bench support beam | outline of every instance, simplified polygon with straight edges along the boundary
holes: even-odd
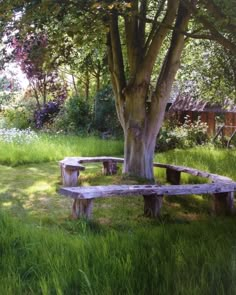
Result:
[[[230,215],[233,213],[234,209],[234,192],[227,192],[225,193],[218,193],[213,195],[213,214],[218,215]]]
[[[174,185],[178,185],[180,184],[181,172],[170,168],[166,168],[166,178],[168,182]]]
[[[106,175],[113,175],[117,173],[117,163],[113,161],[109,160],[108,161],[104,161],[103,164],[103,174]]]
[[[68,187],[73,187],[78,185],[79,170],[76,168],[66,168],[62,166],[61,167],[61,173],[63,186]]]
[[[149,195],[143,196],[144,198],[144,216],[153,218],[157,218],[160,217],[160,213],[162,205],[163,197],[164,196],[158,196],[154,194],[155,195]]]
[[[72,206],[72,214],[73,218],[77,219],[80,218],[84,218],[82,217],[89,219],[92,217],[93,201],[93,199],[79,200],[81,199],[75,199]]]

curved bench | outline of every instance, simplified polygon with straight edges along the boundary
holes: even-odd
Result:
[[[154,163],[153,166],[166,169],[166,179],[172,185],[116,185],[102,186],[80,187],[77,186],[78,178],[80,171],[85,170],[85,166],[81,165],[83,163],[103,162],[103,170],[105,174],[115,174],[117,170],[117,163],[123,163],[125,159],[113,157],[69,157],[59,162],[60,163],[64,188],[60,189],[60,194],[73,198],[74,202],[72,208],[73,217],[79,217],[83,216],[90,218],[92,214],[93,199],[103,197],[126,196],[133,196],[142,195],[146,198],[155,198],[156,202],[156,211],[151,214],[155,216],[159,216],[162,203],[162,197],[165,196],[200,194],[212,194],[213,198],[213,212],[216,214],[230,214],[233,212],[234,202],[234,193],[236,190],[236,182],[227,177],[183,166],[159,163]],[[197,176],[209,179],[213,183],[186,185],[180,185],[181,173],[187,173],[191,175]]]
[[[116,174],[118,168],[117,167],[117,163],[123,163],[124,159],[122,158],[110,157],[103,156],[105,157],[67,157],[63,159],[63,160],[59,162],[61,169],[62,182],[64,186],[76,186],[78,182],[78,179],[80,172],[86,169],[85,166],[81,165],[83,163],[95,163],[102,162],[103,164],[103,171],[104,175],[109,175]]]

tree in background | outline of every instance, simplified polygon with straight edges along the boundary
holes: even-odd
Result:
[[[209,40],[190,40],[186,46],[183,55],[181,66],[177,76],[178,85],[180,93],[185,93],[192,97],[208,101],[217,102],[223,105],[226,99],[235,100],[236,94],[236,55],[231,54],[231,52],[223,47]]]
[[[34,113],[34,119],[36,127],[40,128],[54,116],[59,112],[60,108],[67,96],[67,90],[66,83],[62,81],[55,66],[51,63],[50,67],[46,68],[45,63],[47,59],[47,38],[45,34],[39,33],[35,34],[28,34],[22,39],[18,33],[14,35],[11,40],[11,46],[13,49],[12,54],[12,59],[20,65],[22,71],[26,76],[29,82],[29,85],[35,99],[37,108]]]
[[[106,86],[98,92],[95,98],[96,107],[95,112],[96,110],[94,121],[94,127],[99,131],[106,134],[106,133],[110,135],[120,135],[122,130],[121,129],[117,116],[114,116],[115,110],[115,100],[113,92],[111,87],[110,86]]]
[[[27,79],[29,80],[30,86],[33,91],[35,98],[37,102],[37,107],[39,111],[42,106],[46,104],[49,99],[53,99],[62,102],[65,98],[66,94],[66,90],[62,84],[57,71],[51,63],[51,68],[45,68],[44,66],[47,56],[47,39],[46,35],[38,33],[39,34],[29,34],[22,40],[17,35],[12,38],[11,45],[13,49],[12,55],[14,60],[20,65],[22,72],[26,74]]]

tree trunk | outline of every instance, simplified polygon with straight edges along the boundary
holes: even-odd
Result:
[[[124,145],[124,163],[123,172],[132,176],[146,179],[152,182],[154,181],[153,166],[153,161],[157,135],[160,129],[162,121],[152,120],[148,107],[147,102],[148,85],[144,83],[140,85],[135,85],[130,89],[128,89],[125,95],[125,101],[124,122],[123,126],[125,142]],[[155,112],[161,117],[163,116],[164,108],[158,108]]]
[[[151,144],[147,144],[147,137],[149,136],[137,127],[129,127],[125,135],[124,162],[123,172],[127,174],[141,178],[147,179],[154,182],[153,165],[153,161],[155,145],[156,140],[154,137]]]
[[[72,80],[74,91],[76,96],[79,97],[78,89],[76,83],[75,77],[72,73],[71,77],[72,75]]]
[[[87,102],[89,98],[90,84],[90,79],[88,70],[87,69],[85,74],[86,76],[85,80],[86,78],[85,83],[85,95]]]

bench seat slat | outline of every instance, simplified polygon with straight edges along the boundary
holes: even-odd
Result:
[[[81,163],[103,162],[110,161],[119,163],[123,163],[125,159],[116,157],[103,156],[101,157],[67,157],[63,159],[65,160],[60,161],[60,165],[61,164],[66,168],[71,169],[76,168],[79,170],[85,170],[85,168]],[[154,162],[153,165],[155,167],[172,169],[179,172],[187,173],[194,176],[198,176],[211,179],[214,182],[226,182],[224,183],[232,182],[232,179],[231,179],[227,177],[199,170],[198,169],[175,165]]]
[[[124,159],[122,158],[112,157],[108,157],[104,156],[102,157],[83,157],[79,159],[79,163],[83,163],[98,162],[103,162],[110,161],[119,163],[123,163],[124,161]]]
[[[193,168],[189,168],[189,167],[173,165],[169,164],[157,163],[156,162],[152,164],[154,165],[152,166],[162,168],[167,168],[175,170],[181,172],[187,173],[194,176],[199,176],[205,178],[209,178],[215,182],[217,181],[224,182],[232,182],[232,179],[231,179],[227,177],[211,173],[210,173]]]
[[[85,166],[82,165],[78,163],[68,163],[70,162],[62,164],[65,168],[69,169],[78,168],[76,169],[80,170],[84,171],[86,169]]]
[[[231,183],[215,183],[209,184],[175,185],[167,185],[163,186],[153,185],[116,185],[100,186],[78,187],[65,187],[60,189],[60,194],[76,199],[88,199],[106,197],[119,196],[142,195],[150,195],[154,194],[162,196],[163,195],[180,195],[203,194],[210,194],[230,192],[236,191],[236,183],[235,182]]]

